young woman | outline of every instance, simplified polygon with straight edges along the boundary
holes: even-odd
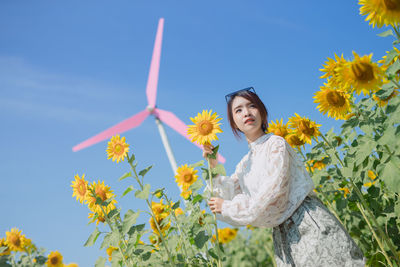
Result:
[[[268,113],[263,103],[251,88],[247,88],[227,95],[227,111],[230,124],[234,134],[239,137],[239,132],[245,134],[249,147],[249,151],[237,165],[235,173],[231,176],[219,176],[215,178],[213,191],[215,196],[210,199],[208,204],[212,212],[216,213],[218,219],[235,226],[241,226],[250,225],[260,227],[273,227],[273,236],[275,252],[275,259],[278,266],[364,266],[365,262],[361,251],[338,220],[329,211],[317,197],[313,191],[314,185],[302,162],[296,153],[282,137],[271,134],[266,134]],[[204,158],[211,153],[212,146],[204,146],[203,153]],[[210,161],[212,167],[218,163],[215,159]]]

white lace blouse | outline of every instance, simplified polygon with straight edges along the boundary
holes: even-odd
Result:
[[[217,214],[217,218],[232,225],[237,226],[251,225],[261,227],[273,227],[279,225],[292,215],[308,194],[315,194],[312,189],[314,188],[313,182],[306,170],[302,161],[288,143],[282,137],[271,134],[267,134],[260,137],[255,141],[249,144],[250,150],[237,165],[235,173],[231,176],[219,176],[213,179],[213,186],[214,196],[219,197],[224,199],[221,214]]]

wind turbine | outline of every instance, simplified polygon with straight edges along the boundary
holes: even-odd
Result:
[[[177,165],[162,123],[163,122],[189,140],[190,139],[186,132],[187,126],[175,115],[172,112],[156,108],[156,97],[160,62],[162,39],[164,19],[160,17],[153,51],[153,52],[148,79],[146,89],[146,93],[148,102],[148,106],[144,110],[98,134],[88,139],[73,147],[73,151],[75,152],[107,139],[117,134],[122,133],[138,126],[150,115],[154,116],[165,149],[174,174],[176,173]],[[218,160],[224,164],[225,160],[220,154]],[[203,148],[195,142],[194,144],[200,148]]]

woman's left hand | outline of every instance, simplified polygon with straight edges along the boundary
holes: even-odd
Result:
[[[210,208],[213,213],[221,213],[222,209],[222,205],[224,201],[224,200],[220,198],[212,197],[208,202],[208,204]]]

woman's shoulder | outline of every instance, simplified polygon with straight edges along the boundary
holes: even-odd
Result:
[[[266,135],[268,136],[267,137],[264,143],[265,148],[266,147],[279,146],[286,146],[286,140],[282,137],[278,135],[272,134],[274,133],[270,133]]]

